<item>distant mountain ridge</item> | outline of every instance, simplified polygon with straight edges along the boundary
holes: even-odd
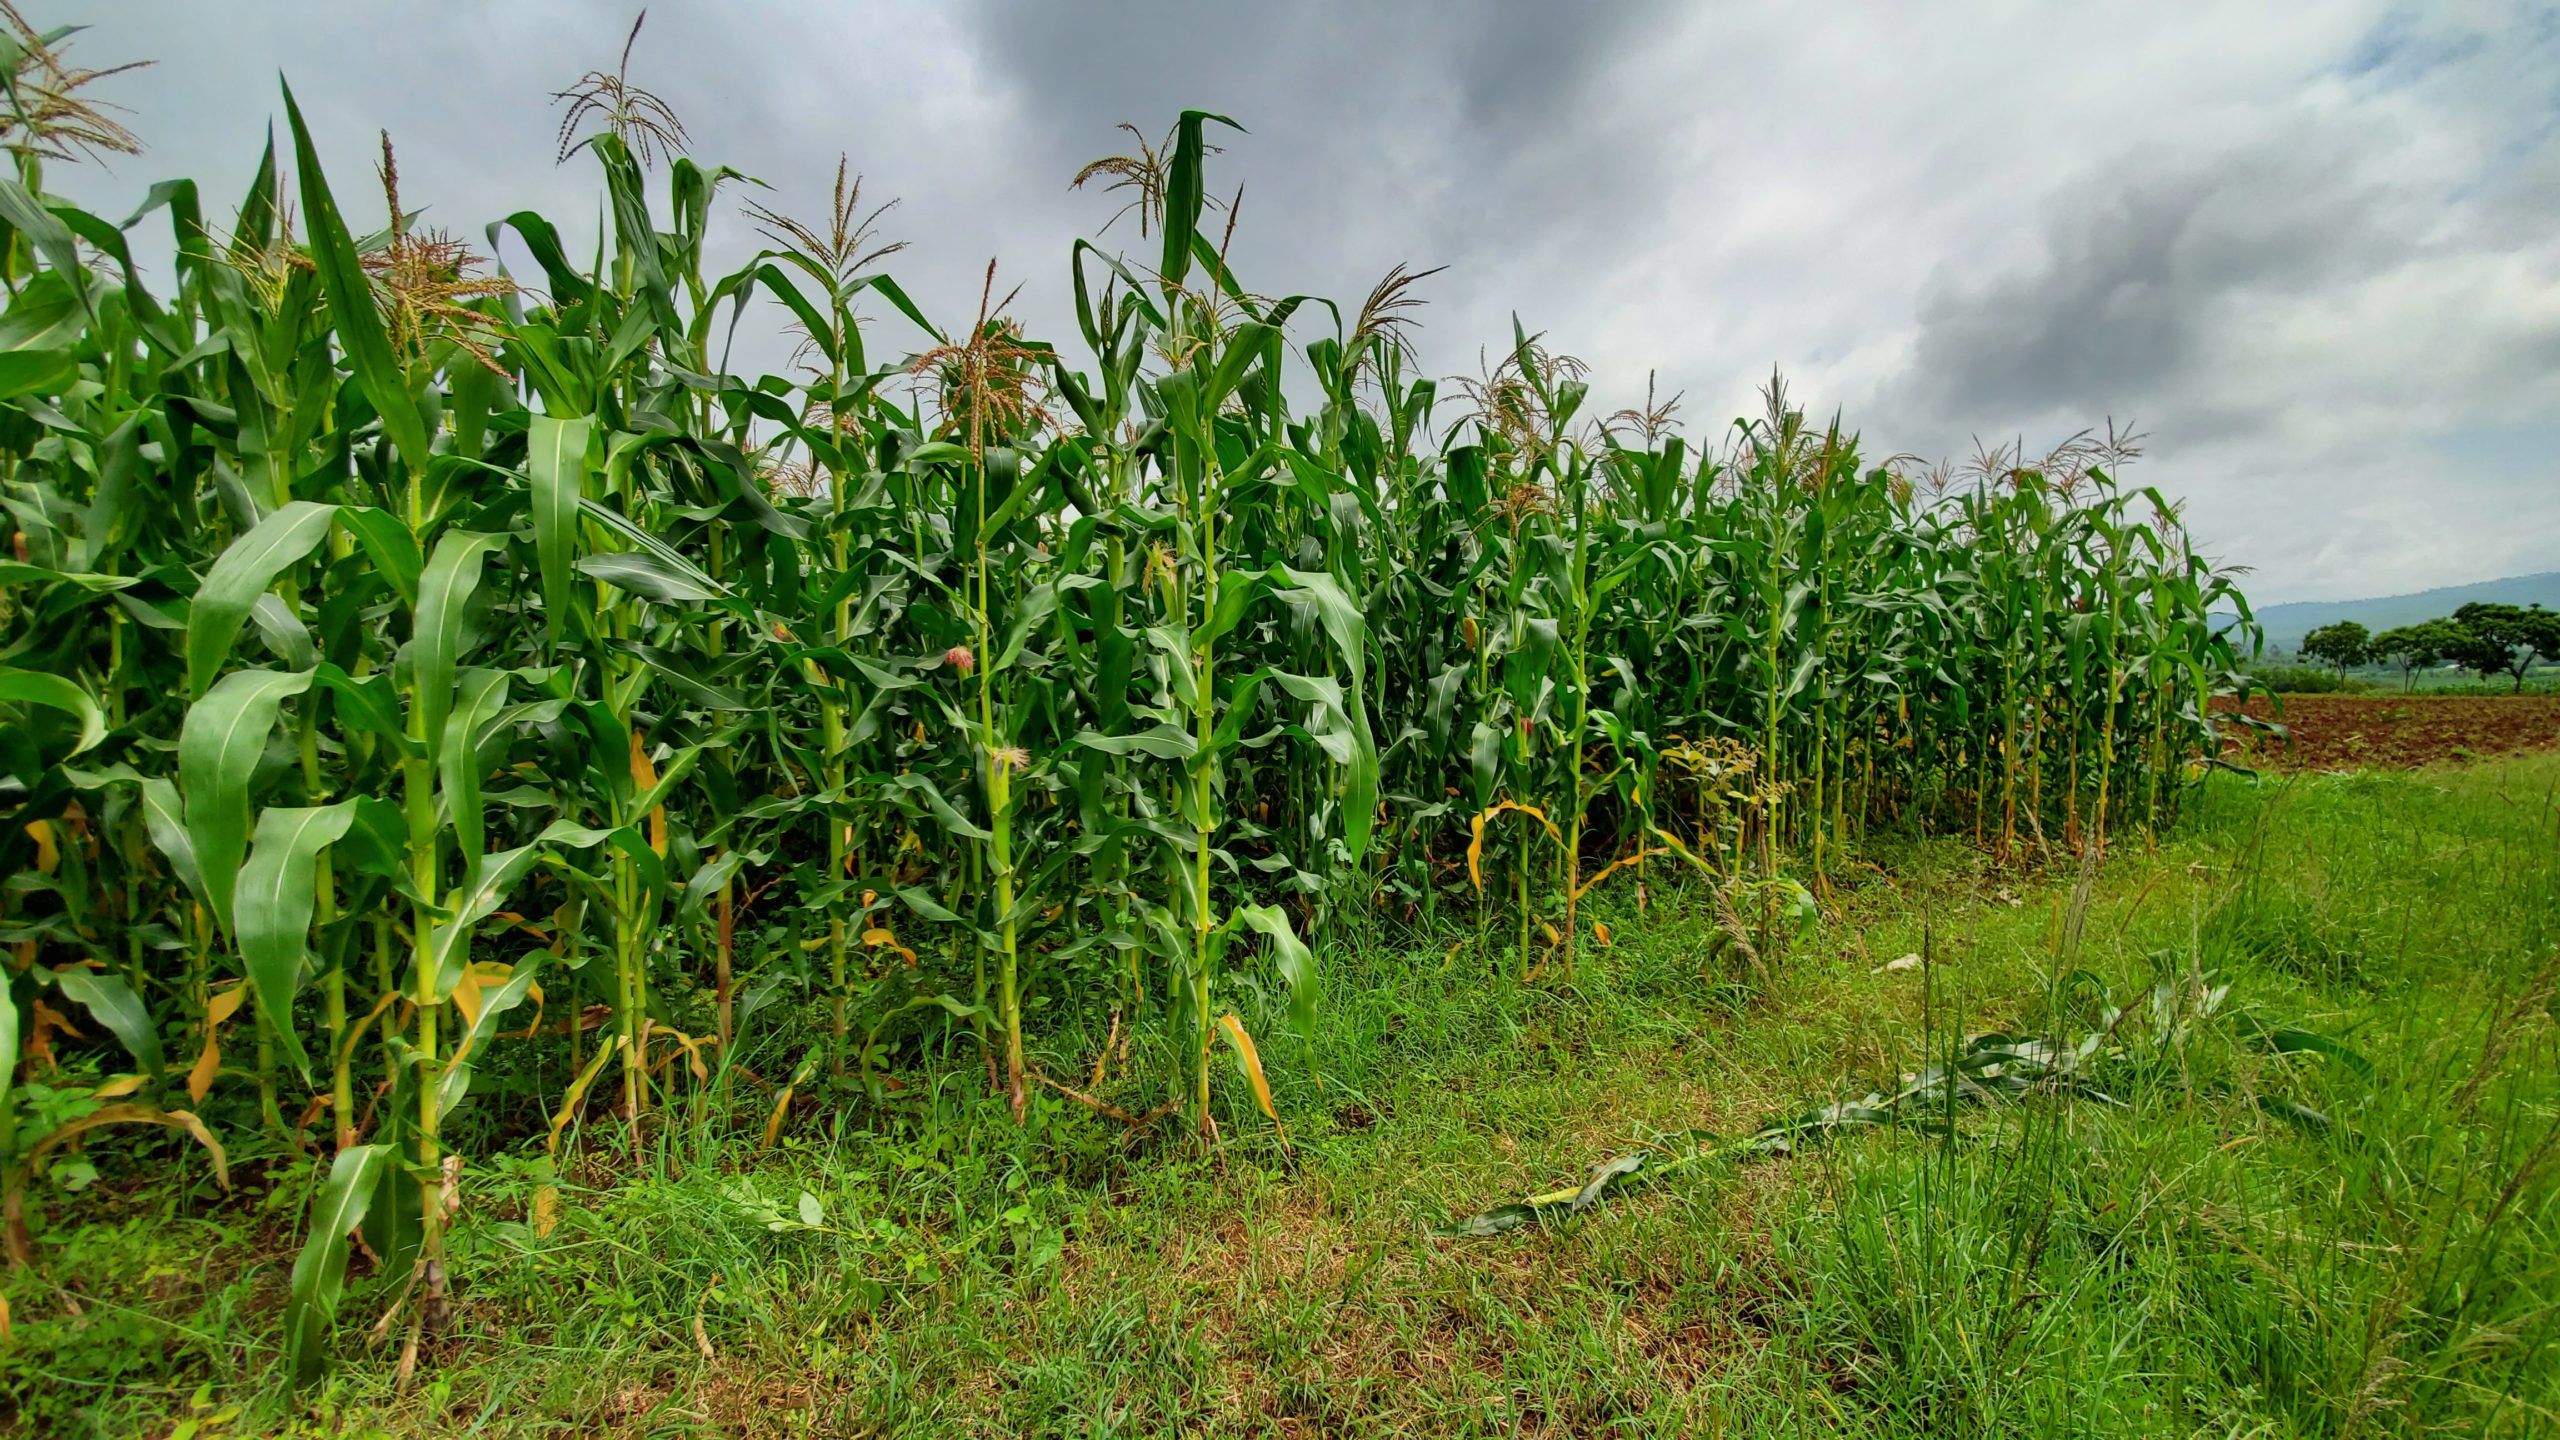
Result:
[[[2539,604],[2560,610],[2560,570],[2427,590],[2410,594],[2335,601],[2299,601],[2256,607],[2254,616],[2265,630],[2269,648],[2296,652],[2308,630],[2350,619],[2375,632],[2445,616],[2465,603]]]

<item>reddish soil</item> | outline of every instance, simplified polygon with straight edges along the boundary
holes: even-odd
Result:
[[[2560,748],[2560,694],[2495,697],[2295,694],[2277,697],[2283,704],[2279,715],[2264,698],[2253,699],[2247,713],[2262,719],[2275,718],[2292,732],[2292,743],[2225,723],[2226,753],[2238,763],[2308,769],[2407,768],[2438,761],[2471,759],[2524,750]],[[2218,712],[2232,709],[2227,701],[2215,701]]]

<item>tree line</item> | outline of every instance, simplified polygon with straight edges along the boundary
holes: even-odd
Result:
[[[2410,687],[2415,671],[2452,663],[2486,678],[2507,675],[2519,693],[2526,676],[2537,661],[2560,659],[2560,613],[2535,605],[2475,602],[2462,605],[2452,615],[2374,633],[2355,621],[2341,621],[2308,631],[2298,650],[2304,658],[2335,668],[2342,679],[2349,668],[2395,664],[2400,668],[2405,689]]]

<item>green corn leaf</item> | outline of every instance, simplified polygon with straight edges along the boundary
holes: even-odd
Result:
[[[462,672],[457,691],[457,702],[448,720],[437,773],[446,815],[466,863],[476,863],[485,849],[485,827],[482,813],[480,747],[484,734],[495,722],[506,701],[509,676],[505,671],[475,668]]]
[[[720,711],[742,711],[750,708],[749,701],[734,690],[703,677],[686,657],[662,648],[621,641],[614,648],[639,660],[693,704],[707,710]]]
[[[26,237],[55,272],[68,276],[80,276],[86,273],[80,261],[74,236],[63,220],[35,198],[15,178],[0,178],[0,218]]]
[[[94,1019],[117,1037],[145,1075],[157,1079],[164,1067],[163,1053],[156,1027],[144,1005],[121,976],[74,966],[55,971],[56,984],[65,997],[83,1006]]]
[[[421,735],[430,756],[441,757],[447,720],[456,694],[456,670],[465,641],[467,607],[481,580],[486,556],[506,544],[503,536],[453,530],[441,537],[422,574],[413,644],[414,685],[421,716]]]
[[[578,559],[576,570],[660,604],[679,605],[709,601],[720,597],[725,592],[645,551],[595,553]]]
[[[314,1201],[310,1231],[292,1269],[284,1322],[287,1366],[298,1385],[317,1379],[326,1362],[328,1336],[340,1300],[349,1252],[349,1235],[361,1225],[383,1177],[396,1171],[396,1150],[386,1142],[341,1149],[333,1159],[328,1177]]]
[[[404,747],[407,740],[401,724],[398,699],[391,674],[380,672],[360,677],[352,675],[335,665],[323,662],[312,670],[314,684],[329,692],[333,702],[332,715],[341,730],[366,733],[396,748]]]
[[[788,275],[772,263],[762,263],[754,270],[756,280],[792,311],[805,335],[823,358],[831,362],[837,359],[833,325],[828,316],[802,293]],[[814,276],[823,283],[826,276]]]
[[[1292,600],[1302,597],[1312,606],[1346,674],[1345,706],[1352,736],[1353,755],[1346,767],[1343,816],[1345,841],[1354,859],[1365,855],[1374,830],[1380,780],[1380,760],[1369,722],[1364,680],[1369,630],[1359,607],[1331,574],[1275,567],[1270,578]]]
[[[859,278],[852,289],[856,292],[863,288],[875,290],[889,300],[900,313],[939,343],[948,343],[948,337],[925,316],[921,310],[892,277],[884,273],[876,273]]]
[[[1312,1039],[1317,1006],[1320,996],[1319,977],[1312,953],[1296,934],[1283,910],[1271,905],[1247,905],[1236,907],[1232,918],[1265,935],[1271,943],[1274,963],[1288,989],[1288,1018],[1302,1036]]]
[[[481,995],[478,1013],[455,1043],[436,1085],[438,1115],[449,1115],[468,1093],[473,1062],[484,1054],[500,1028],[500,1019],[523,1001],[536,981],[542,952],[532,950],[515,963],[505,982]]]
[[[185,713],[179,743],[179,777],[185,793],[185,822],[209,906],[226,931],[233,931],[232,898],[250,835],[250,784],[284,699],[305,692],[312,682],[311,674],[242,669],[225,675]]]
[[[962,839],[983,841],[991,838],[991,832],[962,815],[949,799],[925,777],[911,774],[901,776],[883,787],[886,792],[916,796],[949,834]]]
[[[698,917],[705,911],[710,897],[737,875],[749,858],[745,852],[730,850],[699,868],[688,878],[681,894],[680,910],[685,914]]]
[[[1163,198],[1161,282],[1168,291],[1180,285],[1188,273],[1199,216],[1205,202],[1204,156],[1206,148],[1203,130],[1210,120],[1241,132],[1243,128],[1227,117],[1199,110],[1186,110],[1180,115]]]
[[[57,675],[0,667],[0,701],[39,705],[65,712],[78,719],[82,733],[71,754],[83,753],[105,739],[104,715],[91,695],[73,682]]]
[[[450,916],[435,928],[430,950],[434,998],[440,1001],[449,996],[469,964],[469,950],[474,928],[501,907],[517,882],[542,858],[546,844],[538,843],[482,856],[478,862],[468,865],[460,884],[445,898]],[[545,832],[545,841],[562,828],[556,825]]]
[[[309,629],[282,596],[270,592],[259,594],[252,607],[251,616],[270,654],[289,670],[308,670],[317,663],[316,649]]]
[[[185,818],[185,807],[179,791],[165,776],[145,778],[139,786],[147,829],[155,845],[169,861],[172,870],[198,902],[211,907],[207,889]]]
[[[1113,755],[1146,754],[1168,759],[1185,760],[1198,752],[1198,741],[1191,731],[1177,724],[1164,722],[1147,731],[1129,735],[1106,736],[1090,730],[1078,732],[1073,742],[1082,747]]]
[[[582,501],[580,511],[582,516],[617,534],[636,549],[645,552],[692,584],[717,594],[726,594],[719,582],[702,571],[675,549],[641,526],[611,507],[590,499]]]
[[[403,602],[414,609],[417,605],[423,561],[416,538],[404,523],[389,512],[378,508],[350,505],[339,509],[339,520],[367,554],[379,574],[389,581]]]
[[[199,588],[188,612],[186,640],[189,695],[200,697],[213,682],[259,596],[268,590],[280,573],[309,554],[326,535],[337,507],[295,500],[279,508],[222,551]]]
[[[128,588],[138,583],[137,577],[65,571],[0,558],[0,584],[29,587],[58,583],[70,584],[95,592],[109,592]]]
[[[314,145],[289,86],[284,87],[284,100],[295,145],[301,198],[310,233],[310,247],[328,302],[329,315],[365,396],[381,418],[384,431],[413,475],[425,472],[431,458],[430,435],[375,307],[374,295],[352,237],[332,197]]]
[[[78,376],[74,358],[68,351],[52,350],[10,349],[0,351],[0,400],[13,400],[32,393],[59,391]]]
[[[344,836],[356,817],[356,800],[315,807],[269,807],[259,815],[252,849],[240,872],[233,903],[240,953],[256,1002],[288,1059],[307,1075],[309,1061],[293,1021],[293,1005],[307,955],[307,937],[315,907],[315,884],[318,854]]]
[[[532,484],[532,509],[545,610],[546,629],[555,644],[567,637],[566,628],[578,613],[572,567],[578,540],[577,522],[593,421],[590,417],[567,418],[537,415],[528,418],[528,471]]]

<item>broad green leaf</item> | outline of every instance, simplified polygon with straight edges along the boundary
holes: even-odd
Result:
[[[1073,742],[1082,747],[1114,755],[1141,753],[1169,759],[1188,759],[1198,751],[1198,742],[1192,731],[1166,721],[1147,731],[1124,736],[1106,736],[1090,730],[1079,732]]]
[[[146,1008],[121,976],[71,965],[56,972],[56,984],[65,997],[83,1006],[100,1024],[117,1036],[144,1074],[157,1079],[164,1067],[163,1052],[156,1028]]]
[[[678,605],[713,600],[723,593],[646,551],[598,553],[579,558],[574,568],[592,577],[661,604]]]
[[[85,275],[73,235],[63,220],[33,196],[15,178],[0,178],[0,218],[25,237],[55,272],[68,276]]]
[[[339,521],[365,551],[378,573],[388,580],[405,605],[416,608],[423,562],[416,537],[400,519],[380,508],[352,505],[339,508]]]
[[[316,649],[309,629],[282,596],[267,591],[257,596],[251,611],[251,617],[271,655],[288,670],[309,670],[317,663]]]
[[[486,557],[506,544],[503,536],[453,530],[440,538],[422,573],[415,630],[412,638],[415,703],[420,713],[420,735],[430,756],[442,756],[446,722],[456,695],[456,671],[466,639],[467,609],[482,577]]]
[[[353,239],[333,199],[306,124],[288,84],[283,96],[296,150],[301,200],[310,234],[309,249],[328,300],[328,312],[339,341],[350,358],[358,383],[381,419],[384,430],[413,476],[424,473],[431,458],[430,436],[376,308],[372,285],[365,273]]]
[[[298,1385],[317,1379],[325,1365],[328,1336],[340,1300],[349,1252],[349,1235],[361,1225],[382,1177],[396,1172],[396,1149],[385,1142],[342,1149],[333,1159],[328,1177],[314,1201],[310,1230],[292,1269],[284,1320],[287,1367]]]
[[[240,955],[259,1008],[288,1059],[307,1074],[309,1062],[293,1021],[293,1005],[307,954],[307,937],[316,904],[315,887],[318,854],[341,838],[356,818],[357,802],[352,800],[319,807],[268,807],[258,818],[253,848],[241,870],[233,902]]]
[[[1199,110],[1185,110],[1179,117],[1162,200],[1163,214],[1159,217],[1163,242],[1159,271],[1162,283],[1168,290],[1181,284],[1188,273],[1199,216],[1205,202],[1204,156],[1206,148],[1203,130],[1209,120],[1239,131],[1243,128],[1227,117]]]
[[[1319,978],[1312,953],[1296,934],[1284,912],[1271,905],[1246,905],[1235,908],[1234,919],[1265,935],[1271,943],[1275,966],[1289,989],[1288,1014],[1292,1027],[1311,1040],[1319,994]]]
[[[1380,762],[1369,722],[1364,680],[1369,632],[1360,609],[1331,574],[1274,567],[1272,580],[1285,596],[1311,604],[1348,678],[1344,686],[1353,742],[1353,756],[1346,766],[1342,818],[1345,842],[1355,860],[1365,855],[1374,829],[1380,781]]]
[[[105,736],[104,716],[93,698],[74,682],[56,675],[0,666],[0,701],[39,705],[69,713],[80,721],[81,735],[71,754],[81,753],[97,745]]]
[[[467,867],[461,883],[445,898],[448,918],[436,927],[430,951],[436,999],[448,997],[468,966],[472,933],[478,924],[497,911],[520,880],[554,843],[576,847],[627,833],[642,854],[649,854],[646,843],[625,827],[621,832],[600,832],[565,821],[549,825],[533,844],[505,851],[488,853]]]
[[[245,670],[227,673],[186,712],[179,741],[179,774],[185,797],[185,821],[209,906],[226,931],[233,930],[232,898],[250,835],[250,784],[285,697],[304,693],[313,681],[310,673]]]
[[[0,584],[31,587],[55,583],[66,583],[97,592],[106,592],[128,588],[138,583],[137,577],[77,572],[67,572],[0,558]]]
[[[156,846],[169,861],[172,870],[199,903],[210,903],[191,835],[186,825],[184,803],[175,786],[165,776],[142,779],[140,790],[148,833]]]
[[[467,864],[477,862],[485,848],[485,826],[482,812],[479,746],[485,732],[492,726],[507,700],[508,671],[474,668],[461,673],[457,702],[447,723],[438,774],[447,819]]]
[[[533,520],[545,607],[546,630],[555,644],[568,637],[570,620],[578,613],[572,565],[577,547],[579,503],[582,497],[587,453],[594,422],[590,417],[566,418],[537,414],[528,418],[528,473],[531,480]]]
[[[214,682],[257,598],[270,587],[281,572],[310,553],[325,537],[337,507],[295,500],[279,508],[223,550],[209,570],[189,609],[186,639],[188,694],[201,697]]]
[[[524,1000],[535,983],[543,951],[529,951],[513,965],[506,980],[495,989],[482,991],[478,1012],[455,1043],[437,1082],[438,1115],[449,1115],[468,1093],[473,1063],[485,1054],[490,1041],[499,1033],[501,1019]]]
[[[67,350],[8,349],[0,351],[0,400],[13,400],[30,393],[61,390],[78,376],[74,358]]]

